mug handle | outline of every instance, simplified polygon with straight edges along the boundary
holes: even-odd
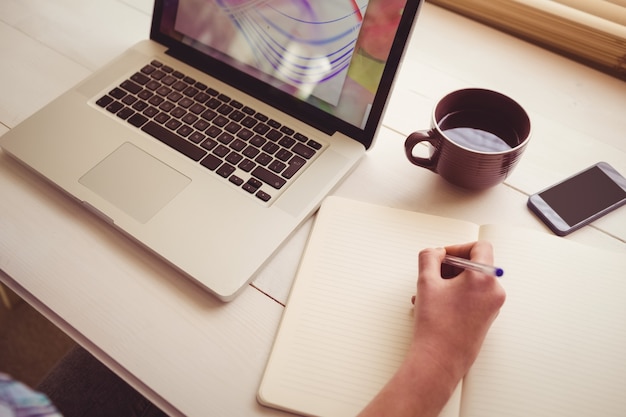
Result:
[[[414,164],[428,169],[436,173],[436,164],[438,157],[439,150],[437,138],[433,136],[433,130],[429,131],[417,131],[409,135],[405,142],[405,153],[408,160]],[[419,143],[424,141],[427,141],[434,147],[435,151],[430,158],[415,157],[412,152],[415,146]]]

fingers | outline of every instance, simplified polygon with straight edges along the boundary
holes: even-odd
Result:
[[[494,258],[492,245],[486,241],[478,241],[458,245],[454,245],[445,247],[446,253],[455,256],[462,257],[473,261],[490,265],[493,264]]]
[[[441,278],[441,264],[446,253],[446,250],[442,248],[428,248],[419,252],[419,273],[418,277],[428,279],[437,278]]]
[[[433,289],[451,284],[451,282],[443,283],[448,280],[442,278],[452,278],[464,272],[475,277],[476,273],[467,273],[464,269],[453,267],[449,265],[441,265],[446,254],[460,257],[484,264],[493,265],[493,246],[489,242],[483,241],[479,241],[462,244],[448,246],[444,248],[430,248],[420,251],[419,256],[418,280],[417,285],[419,294],[419,288],[427,286]],[[466,285],[471,284],[468,282],[463,282],[458,285]],[[415,302],[415,296],[411,300],[414,305]]]

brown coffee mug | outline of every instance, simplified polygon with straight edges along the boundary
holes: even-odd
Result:
[[[520,105],[510,98],[497,92],[484,89],[465,89],[452,92],[441,99],[434,108],[430,130],[413,132],[405,141],[405,153],[410,162],[418,166],[426,168],[440,175],[449,182],[464,188],[479,190],[501,183],[512,171],[518,162],[530,139],[531,125],[528,115]],[[429,158],[414,156],[414,149],[417,144],[424,141],[430,143],[433,149]]]

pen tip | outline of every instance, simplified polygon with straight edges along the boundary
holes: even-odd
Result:
[[[503,276],[504,272],[503,269],[499,268],[496,268],[495,273],[496,276],[499,277]]]

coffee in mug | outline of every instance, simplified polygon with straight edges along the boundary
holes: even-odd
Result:
[[[407,139],[405,143],[406,157],[414,164],[432,170],[453,184],[470,189],[484,189],[500,183],[510,174],[520,158],[530,138],[531,128],[529,117],[521,106],[510,98],[497,92],[483,89],[464,89],[450,93],[439,101],[433,112],[430,130],[414,132]],[[429,142],[433,148],[433,154],[428,158],[418,157],[413,154],[414,148],[419,142]]]

